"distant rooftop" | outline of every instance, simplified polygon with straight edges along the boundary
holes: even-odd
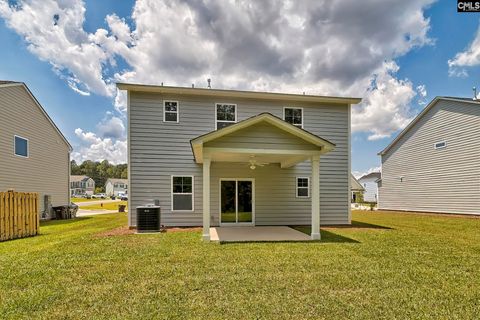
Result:
[[[110,178],[106,181],[109,181],[113,183],[128,183],[128,179],[112,178]]]
[[[359,180],[367,178],[373,178],[380,179],[381,177],[381,172],[372,172],[370,173],[365,175],[358,179]]]
[[[89,179],[89,177],[85,175],[71,175],[70,177],[70,181],[73,182],[77,182],[82,181],[88,179]]]

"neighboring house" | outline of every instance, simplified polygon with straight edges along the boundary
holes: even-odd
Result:
[[[109,178],[106,183],[105,188],[105,192],[107,196],[111,196],[113,195],[117,196],[120,194],[128,194],[128,179],[121,179]]]
[[[377,203],[378,201],[378,187],[377,182],[381,177],[381,173],[379,172],[374,172],[367,174],[358,179],[358,181],[365,190],[363,194],[363,200],[366,202],[373,202]]]
[[[90,195],[94,194],[95,188],[95,181],[91,178],[87,176],[83,175],[74,175],[70,176],[70,195],[82,195],[86,194]]]
[[[445,213],[480,214],[480,102],[472,99],[449,97],[436,97],[384,150],[380,152],[382,164],[382,178],[379,184],[379,209],[402,210]]]
[[[69,179],[71,146],[25,84],[21,82],[0,81],[0,191],[5,191],[11,189],[21,192],[39,192],[39,204],[40,212],[44,213],[45,205],[44,195],[50,195],[51,204],[55,206],[69,204]],[[43,216],[48,218],[49,212]]]
[[[351,202],[355,203],[358,200],[357,197],[360,192],[362,195],[365,190],[364,188],[352,174],[351,175],[351,184],[350,182],[351,190]]]
[[[203,226],[203,239],[209,241],[209,227],[229,225],[312,225],[312,239],[319,239],[319,224],[350,224],[350,105],[359,103],[361,99],[289,94],[129,84],[117,84],[119,89],[128,91],[128,159],[130,208],[150,203],[157,198],[161,205],[162,224],[169,226]],[[129,211],[129,226],[136,226],[135,210]]]

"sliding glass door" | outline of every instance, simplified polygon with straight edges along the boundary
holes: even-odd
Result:
[[[222,179],[220,182],[220,206],[221,224],[253,224],[254,220],[254,206],[253,195],[254,191],[253,180],[249,179]]]

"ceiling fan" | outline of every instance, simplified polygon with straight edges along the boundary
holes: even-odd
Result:
[[[255,159],[253,158],[256,156],[252,155],[250,157],[249,163],[249,167],[251,170],[255,170],[257,166],[263,167],[264,166],[270,164],[267,162],[259,162]]]

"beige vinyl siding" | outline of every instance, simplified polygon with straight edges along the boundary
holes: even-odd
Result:
[[[38,192],[40,196],[40,211],[44,210],[43,196],[47,194],[52,196],[52,205],[63,205],[69,203],[69,147],[21,84],[13,86],[0,87],[0,191],[11,189],[23,192]],[[28,145],[29,153],[28,158],[19,157],[14,154],[13,144],[14,134],[28,139]]]
[[[472,214],[480,214],[480,105],[469,103],[444,100],[439,100],[382,158],[382,181],[379,187],[379,208],[385,209]],[[444,149],[434,150],[434,143],[446,141],[448,146]],[[399,181],[402,176],[404,181]]]
[[[237,104],[237,120],[241,121],[264,112],[268,112],[282,119],[284,106],[293,105],[286,102],[249,100],[245,99],[212,99],[194,96],[162,96],[162,94],[129,92],[130,155],[130,224],[135,225],[135,207],[159,199],[162,212],[162,224],[171,225],[202,225],[202,165],[195,163],[190,144],[191,139],[215,130],[215,102],[221,102]],[[246,164],[229,164],[212,162],[211,177],[212,225],[218,223],[218,190],[220,178],[254,178],[256,190],[256,224],[311,224],[311,212],[310,199],[300,199],[295,197],[295,176],[310,176],[310,163],[306,162],[289,169],[280,169],[278,164],[258,168],[254,171],[250,170]],[[329,154],[321,156],[321,224],[349,224],[348,210],[349,206],[348,109],[348,105],[303,104],[294,106],[304,108],[304,128],[309,131],[336,144],[336,149]],[[194,212],[171,212],[171,175],[194,175]],[[179,101],[180,123],[163,122],[163,99]],[[258,141],[254,134],[244,132],[247,145]],[[267,132],[273,129],[259,126],[256,130]],[[224,139],[237,139],[233,136]]]

